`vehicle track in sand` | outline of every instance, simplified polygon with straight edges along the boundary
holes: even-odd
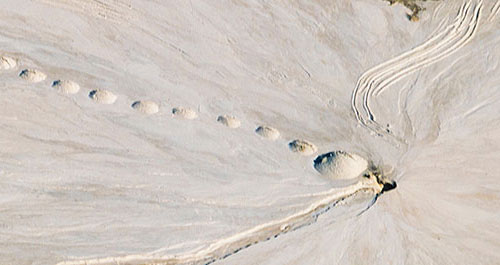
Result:
[[[377,97],[389,87],[398,81],[414,72],[429,66],[447,57],[456,52],[472,40],[478,29],[483,5],[482,1],[476,2],[469,1],[462,5],[453,23],[442,30],[417,47],[370,69],[360,76],[352,93],[351,106],[353,111],[359,124],[380,136],[385,137],[396,144],[406,144],[405,140],[387,131],[385,127],[378,123],[374,114],[370,106],[370,102],[374,96]]]

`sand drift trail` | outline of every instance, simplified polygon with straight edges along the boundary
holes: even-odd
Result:
[[[380,194],[395,187],[395,183],[383,182],[377,172],[369,172],[368,177],[360,178],[360,182],[345,188],[339,188],[312,195],[322,198],[302,211],[293,214],[287,217],[259,225],[232,236],[215,241],[206,247],[183,254],[168,256],[160,256],[154,252],[142,254],[94,259],[67,261],[58,264],[208,264],[229,256],[255,244],[262,242],[307,225],[314,223],[319,216],[335,206],[340,202],[361,192],[366,192],[373,195],[375,199]],[[393,135],[377,122],[374,114],[370,106],[370,102],[373,96],[378,96],[391,85],[412,73],[439,61],[454,53],[469,42],[477,31],[482,7],[482,0],[478,3],[468,2],[461,7],[454,22],[417,47],[369,70],[360,77],[352,94],[352,108],[359,123],[363,126],[381,136],[385,137],[396,144],[405,144],[404,140]],[[498,2],[494,8],[496,14],[500,8]]]
[[[466,2],[459,11],[454,23],[448,26],[422,44],[407,52],[400,55],[369,70],[360,77],[352,94],[352,108],[355,114],[357,121],[363,126],[381,136],[387,136],[387,138],[400,143],[405,143],[405,141],[393,135],[377,122],[374,114],[370,106],[370,102],[374,96],[378,96],[391,85],[412,73],[435,63],[458,51],[462,47],[466,45],[474,36],[478,29],[482,4],[482,0],[478,3]]]
[[[217,241],[209,245],[208,247],[201,250],[179,255],[162,257],[156,256],[152,253],[140,255],[134,255],[87,260],[71,261],[59,263],[60,265],[79,264],[84,264],[88,265],[93,264],[209,264],[234,254],[241,250],[249,247],[254,244],[271,239],[280,235],[297,229],[315,222],[318,216],[326,212],[344,200],[357,194],[357,193],[364,192],[375,195],[375,200],[378,194],[395,187],[395,184],[391,185],[382,181],[377,173],[375,173],[353,185],[345,188],[337,188],[318,194],[323,198],[302,211],[294,214],[285,218],[273,221],[263,224],[226,238]]]

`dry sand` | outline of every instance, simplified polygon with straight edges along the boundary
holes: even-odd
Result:
[[[376,0],[302,1],[188,1],[182,2],[133,0],[23,0],[2,2],[0,26],[0,115],[2,147],[0,153],[0,264],[298,264],[496,264],[500,259],[499,210],[500,108],[500,1],[428,1],[418,23],[407,21],[405,7]],[[159,112],[158,102],[172,111],[172,115]],[[69,81],[43,82],[65,77]]]

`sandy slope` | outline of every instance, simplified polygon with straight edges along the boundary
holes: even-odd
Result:
[[[430,5],[418,24],[406,21],[403,7],[389,7],[381,1],[198,1],[184,2],[117,0],[39,0],[35,1],[4,1],[0,10],[0,54],[17,59],[14,69],[0,69],[0,140],[0,260],[2,264],[113,263],[208,261],[215,255],[231,254],[241,242],[258,235],[259,243],[217,262],[232,264],[494,264],[499,262],[499,211],[500,106],[500,28],[499,1],[472,1]],[[317,146],[317,155],[341,148],[393,167],[398,188],[380,197],[371,208],[359,215],[374,198],[374,193],[356,193],[362,182],[333,180],[320,176],[313,167],[314,156],[302,156],[289,150],[289,141],[301,138]],[[311,224],[290,232],[282,220],[310,223],[307,210],[321,202],[334,207]],[[62,93],[52,86],[54,80],[72,80],[79,88],[76,94]],[[263,124],[279,130],[279,138],[269,142],[254,131]],[[47,76],[35,83],[18,76],[25,69],[36,69]],[[173,108],[191,109],[197,116],[193,119],[172,117]],[[132,106],[136,101],[156,103],[159,111],[140,111]],[[217,118],[225,115],[239,120],[239,126],[224,126]],[[117,99],[92,96],[94,90],[111,92]],[[286,232],[273,240],[259,242],[277,229]],[[357,194],[339,204],[339,195]]]

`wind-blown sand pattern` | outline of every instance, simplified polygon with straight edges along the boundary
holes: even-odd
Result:
[[[403,6],[387,6],[384,1],[189,1],[181,3],[166,1],[88,0],[5,1],[0,12],[0,52],[13,60],[1,60],[0,137],[3,141],[0,156],[0,264],[377,264],[496,264],[500,258],[498,227],[500,183],[495,172],[500,171],[499,158],[500,66],[499,1],[426,1],[419,22],[410,22],[403,16],[407,11]],[[38,80],[29,71],[19,76],[17,68],[30,66],[54,76],[109,89],[91,91],[88,95],[95,103],[114,104],[101,109],[84,95],[55,96],[53,89],[65,94],[77,93],[80,85],[70,80],[31,86],[19,78]],[[171,113],[175,120],[163,115],[144,116],[159,111],[157,102],[164,100],[196,106],[197,110],[176,106]],[[197,118],[196,122],[181,121]]]

